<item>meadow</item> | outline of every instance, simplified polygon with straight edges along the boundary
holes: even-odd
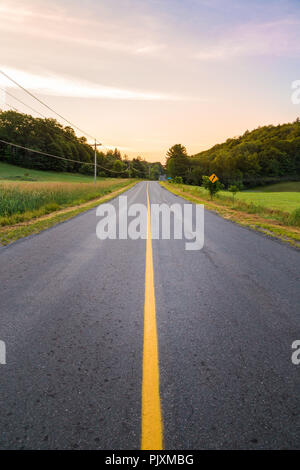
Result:
[[[115,179],[110,178],[103,179],[96,184],[90,183],[54,182],[0,182],[0,226],[6,226],[28,221],[33,219],[56,211],[68,207],[76,206],[101,197],[128,185],[134,180],[124,179]]]
[[[82,175],[77,173],[58,172],[52,171],[46,171],[24,168],[6,163],[0,161],[0,183],[4,181],[20,181],[24,182],[43,181],[49,182],[50,181],[73,182],[82,182],[88,183],[93,181],[93,176]],[[97,178],[100,180],[105,178]]]
[[[238,192],[233,200],[232,194],[228,191],[221,191],[215,196],[214,201],[216,204],[226,206],[237,211],[241,211],[251,214],[257,214],[268,219],[272,218],[288,225],[300,226],[300,182],[285,182],[250,190]],[[205,201],[209,201],[210,197],[208,193],[203,187],[186,185],[175,185],[178,189],[184,193],[203,199]]]
[[[237,200],[244,201],[248,203],[253,203],[262,206],[270,208],[275,210],[279,210],[290,213],[294,211],[295,209],[300,208],[300,182],[286,182],[255,189],[257,190],[241,191],[236,196]],[[223,195],[226,192],[222,192]]]

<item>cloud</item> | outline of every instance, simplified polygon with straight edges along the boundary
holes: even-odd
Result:
[[[281,56],[300,57],[300,21],[292,18],[286,18],[278,21],[268,22],[257,24],[250,23],[240,25],[229,34],[223,38],[219,38],[213,46],[208,46],[195,53],[194,57],[201,60],[225,60],[238,57],[261,56],[269,55],[272,56]]]
[[[55,22],[60,22],[81,25],[87,25],[89,26],[94,25],[99,26],[99,21],[93,21],[93,20],[63,15],[61,10],[51,10],[47,13],[42,12],[38,10],[34,10],[33,7],[27,8],[23,8],[16,5],[13,7],[4,4],[0,6],[0,13],[1,17],[9,20],[14,21],[21,23],[33,18],[40,20],[45,20]],[[42,10],[45,11],[45,9]]]
[[[37,75],[14,69],[8,68],[4,66],[0,68],[8,75],[26,88],[44,94],[58,96],[84,98],[94,98],[120,100],[142,100],[146,101],[150,100],[154,101],[163,100],[178,100],[182,99],[181,97],[157,92],[148,92],[103,86],[103,85],[87,82],[72,80],[56,76],[53,77]],[[0,82],[1,86],[10,87],[17,87],[5,77],[1,76]]]
[[[9,32],[37,37],[42,40],[48,40],[58,42],[62,42],[72,44],[79,46],[83,46],[87,47],[104,49],[110,51],[117,51],[122,52],[135,53],[139,51],[139,49],[135,47],[113,41],[107,40],[101,40],[70,34],[62,34],[56,31],[53,31],[36,27],[32,28],[29,28],[25,25],[14,24],[6,23],[2,23],[1,30]]]
[[[165,45],[161,44],[154,44],[152,45],[151,45],[140,47],[136,49],[135,48],[135,53],[137,54],[144,55],[142,54],[148,55],[149,53],[149,55],[157,52],[160,51],[166,47]]]
[[[45,5],[40,9],[32,5],[24,8],[16,3],[11,4],[13,5],[4,4],[0,6],[0,11],[1,31],[20,35],[37,37],[42,40],[58,41],[77,46],[83,46],[87,48],[94,48],[130,54],[147,55],[159,53],[164,47],[164,45],[144,37],[146,33],[142,29],[125,21],[121,22],[116,18],[113,23],[104,18],[103,20],[92,19],[88,16],[85,16],[86,12],[81,16],[72,16],[69,11],[57,7]]]

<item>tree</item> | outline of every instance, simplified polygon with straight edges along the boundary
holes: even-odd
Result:
[[[143,160],[140,156],[138,156],[132,160],[130,165],[131,171],[132,176],[138,178],[148,178],[149,175],[147,162]]]
[[[237,181],[241,181],[246,187],[253,187],[270,182],[280,181],[282,177],[293,180],[294,178],[299,179],[300,175],[300,151],[299,147],[300,129],[300,122],[296,120],[295,122],[275,126],[271,125],[257,128],[252,131],[247,131],[241,136],[232,139],[228,139],[224,143],[216,145],[209,149],[190,157],[190,165],[192,169],[189,180],[193,184],[197,184],[200,175],[208,175],[215,171],[226,186],[234,185]]]
[[[168,175],[174,178],[177,176],[181,176],[185,182],[186,175],[190,165],[189,162],[189,157],[188,159],[186,148],[180,144],[176,144],[168,150],[166,164],[166,168]]]
[[[233,206],[234,204],[234,200],[236,193],[240,191],[242,188],[241,189],[241,184],[235,183],[237,184],[230,185],[228,189],[232,194],[233,200]]]
[[[113,166],[113,175],[116,177],[120,177],[125,169],[125,165],[124,164],[121,160],[117,159],[114,163]]]
[[[155,163],[150,166],[150,179],[153,180],[158,180],[160,175],[160,168],[158,163]]]
[[[62,158],[55,158],[1,143],[0,159],[25,168],[33,168],[43,170],[78,172],[92,175],[94,171],[94,147],[89,145],[85,137],[77,137],[74,130],[69,126],[65,127],[54,119],[44,118],[34,118],[33,116],[13,111],[0,111],[0,139],[15,144],[53,155]],[[129,163],[126,155],[123,161],[120,150],[116,149],[105,152],[97,150],[97,161],[98,165],[97,172],[98,176],[112,176],[129,177]],[[131,176],[145,178],[149,175],[148,163],[140,157],[133,160]],[[153,178],[157,179],[163,166],[159,163],[155,163],[153,170]]]
[[[202,184],[205,189],[209,192],[211,200],[212,200],[214,195],[218,192],[224,188],[224,186],[219,180],[214,183],[210,180],[208,176],[203,176],[202,180]]]

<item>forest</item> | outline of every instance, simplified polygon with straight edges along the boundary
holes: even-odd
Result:
[[[260,127],[252,131],[247,131],[241,136],[228,139],[223,144],[218,144],[207,150],[192,156],[188,156],[185,147],[180,144],[174,146],[167,152],[166,168],[168,175],[173,178],[177,176],[181,177],[185,183],[201,185],[203,176],[215,173],[226,187],[232,184],[242,185],[246,188],[282,181],[295,181],[300,180],[300,121],[298,117],[295,122],[275,126],[271,125]]]
[[[167,154],[165,169],[171,178],[180,177],[187,184],[201,185],[203,176],[215,173],[226,187],[232,184],[237,184],[246,188],[282,181],[300,181],[300,121],[298,117],[294,122],[275,126],[271,125],[260,127],[252,131],[246,131],[243,135],[229,139],[195,155],[189,156],[184,145],[177,144],[170,148]],[[72,127],[62,125],[55,119],[44,119],[13,111],[0,111],[0,160],[9,163],[31,169],[88,174],[94,174],[94,150],[85,137],[78,137]],[[139,157],[130,160],[126,155],[122,156],[118,149],[103,152],[98,146],[97,151],[97,176],[110,177],[139,178],[156,180],[165,173],[161,162],[150,163]],[[8,142],[60,157],[55,158],[8,145],[2,141]]]
[[[86,137],[77,137],[72,127],[68,126],[62,126],[56,119],[48,119],[36,118],[30,115],[11,111],[0,111],[0,161],[9,163],[31,169],[88,174],[94,174],[94,147],[87,142]],[[97,147],[97,172],[98,176],[108,177],[141,178],[157,180],[164,171],[160,162],[150,163],[139,157],[129,160],[126,155],[122,156],[118,149],[102,151]],[[8,145],[1,140],[59,157],[55,158]]]

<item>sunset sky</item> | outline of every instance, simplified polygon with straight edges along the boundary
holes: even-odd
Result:
[[[300,106],[291,103],[291,83],[300,78],[300,0],[254,0],[250,2],[231,0],[0,0],[0,68],[29,89],[61,114],[109,147],[116,147],[131,157],[140,155],[151,161],[164,161],[166,152],[173,144],[180,143],[186,146],[189,154],[195,153],[260,125],[281,123],[294,120],[300,113]],[[1,76],[0,86],[47,116],[56,117]],[[5,101],[23,112],[31,112],[8,95]]]

